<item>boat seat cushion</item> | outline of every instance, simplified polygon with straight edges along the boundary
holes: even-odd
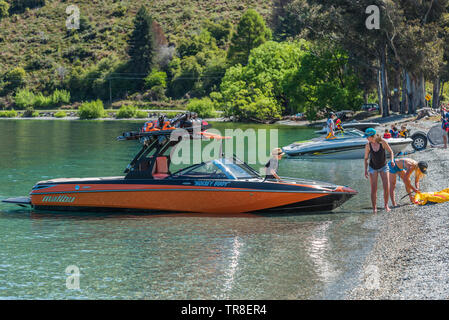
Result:
[[[155,169],[153,173],[153,178],[158,179],[163,179],[169,176],[170,175],[168,169],[168,158],[164,156],[162,156],[156,158],[156,162]]]
[[[168,177],[169,175],[170,174],[156,173],[154,175],[153,173],[153,178],[156,179],[164,179]]]

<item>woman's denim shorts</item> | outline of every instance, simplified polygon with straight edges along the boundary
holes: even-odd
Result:
[[[388,165],[383,166],[382,168],[378,169],[373,169],[373,168],[369,166],[368,168],[368,172],[371,174],[373,174],[375,172],[384,172],[388,173],[389,172]]]

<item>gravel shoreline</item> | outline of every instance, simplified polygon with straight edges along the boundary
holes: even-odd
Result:
[[[357,285],[347,293],[346,299],[449,299],[449,235],[449,202],[438,204],[422,206],[412,205],[406,197],[397,203],[401,205],[388,213],[380,211],[378,215],[379,230],[372,250],[368,255],[361,270]],[[439,191],[449,187],[448,175],[449,165],[449,150],[428,147],[425,151],[414,153],[408,156],[419,161],[423,160],[429,163],[429,173],[421,183],[421,189],[425,192]],[[412,123],[413,129],[426,130],[436,124],[434,121],[424,120],[417,123]],[[397,185],[396,201],[406,194],[403,183]]]

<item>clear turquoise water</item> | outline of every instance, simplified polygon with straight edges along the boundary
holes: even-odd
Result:
[[[357,283],[360,265],[371,245],[376,229],[376,218],[370,214],[369,187],[363,175],[362,161],[305,161],[282,159],[279,171],[280,175],[315,179],[352,186],[361,193],[333,213],[319,215],[256,217],[252,216],[164,215],[135,215],[36,212],[0,203],[0,299],[282,299],[343,298],[346,290]],[[118,142],[114,139],[123,132],[141,126],[140,122],[90,121],[0,120],[0,199],[27,194],[36,181],[60,177],[119,176],[139,148],[137,142]],[[279,126],[279,146],[312,137],[314,130]],[[80,290],[66,289],[66,266],[74,265],[80,268]],[[215,123],[214,128],[221,130],[228,128],[269,128],[273,127]],[[255,146],[249,145],[248,152],[255,152]]]

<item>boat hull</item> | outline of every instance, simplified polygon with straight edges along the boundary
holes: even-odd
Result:
[[[360,159],[364,159],[365,149],[365,141],[364,143],[356,146],[341,147],[333,149],[328,149],[323,151],[315,150],[317,151],[301,152],[300,148],[293,150],[284,150],[288,157],[294,158],[309,159],[328,159],[341,160]],[[392,149],[394,154],[404,151],[405,148],[410,145],[410,141],[405,141],[394,143],[389,144]]]
[[[303,212],[330,211],[337,207],[357,193],[350,188],[339,186],[308,185],[296,183],[258,182],[240,182],[207,180],[203,181],[187,181],[181,182],[165,181],[154,184],[150,181],[103,181],[75,181],[57,184],[50,182],[36,184],[31,193],[31,205],[38,210],[62,210],[66,211],[101,210],[126,210],[168,212],[222,213],[273,212]]]

